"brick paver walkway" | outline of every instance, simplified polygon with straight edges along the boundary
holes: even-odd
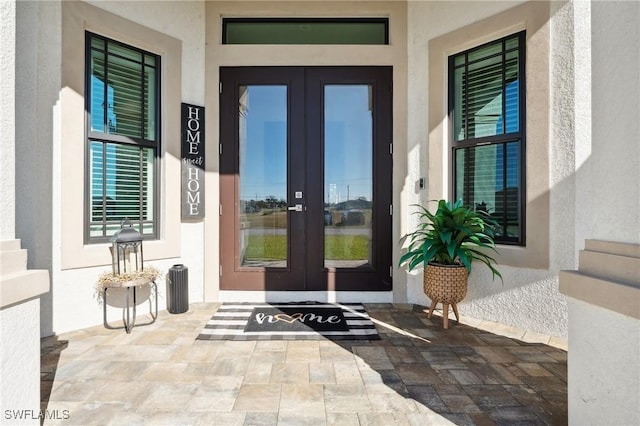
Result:
[[[496,325],[478,324],[474,327],[450,321],[450,330],[443,330],[440,317],[426,318],[424,306],[382,304],[366,305],[383,339],[376,341],[353,341],[337,343],[329,341],[264,341],[260,342],[196,341],[196,337],[217,306],[213,304],[192,304],[188,313],[173,315],[163,312],[155,325],[134,327],[131,334],[97,327],[42,339],[42,408],[66,418],[47,420],[45,424],[82,425],[86,424],[147,425],[418,425],[567,424],[567,382],[566,351],[543,343],[530,343],[495,333],[508,334],[525,338],[529,335]],[[533,335],[537,341],[554,342],[548,337]]]

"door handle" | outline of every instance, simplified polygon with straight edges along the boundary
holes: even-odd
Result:
[[[294,206],[289,206],[288,209],[290,211],[302,212],[303,210],[303,205],[301,204],[297,204]]]

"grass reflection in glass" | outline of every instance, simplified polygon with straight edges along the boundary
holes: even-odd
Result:
[[[245,254],[245,260],[250,261],[262,261],[285,260],[287,259],[287,239],[285,235],[250,235],[247,242],[247,246]]]
[[[369,255],[369,241],[367,236],[359,235],[325,235],[325,259],[336,260],[357,260],[368,259]],[[247,242],[247,247],[245,253],[245,261],[262,261],[287,260],[287,239],[285,235],[249,235]]]
[[[368,236],[362,235],[325,235],[325,245],[324,247],[326,260],[365,260],[369,258],[369,241]]]

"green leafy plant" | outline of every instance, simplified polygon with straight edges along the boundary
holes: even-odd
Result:
[[[409,240],[407,251],[400,259],[400,265],[407,264],[409,271],[420,265],[426,266],[430,263],[445,265],[464,265],[470,274],[473,260],[477,260],[483,263],[491,270],[493,277],[498,276],[502,281],[502,274],[494,267],[496,260],[485,252],[490,251],[498,253],[495,247],[493,228],[496,224],[485,211],[470,209],[462,205],[461,199],[452,204],[444,200],[439,200],[437,210],[433,213],[423,206],[417,205],[420,222],[416,230],[404,236],[402,242]]]

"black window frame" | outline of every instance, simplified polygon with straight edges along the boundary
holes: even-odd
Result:
[[[384,43],[368,43],[364,44],[356,43],[331,43],[338,45],[367,45],[380,46],[389,45],[389,18],[383,17],[331,17],[315,18],[305,17],[301,18],[293,17],[270,17],[266,18],[254,17],[227,18],[222,17],[222,45],[233,44],[246,44],[244,43],[228,43],[227,28],[229,23],[286,23],[307,24],[320,23],[326,24],[337,23],[371,23],[384,25]],[[304,43],[287,43],[278,45],[301,45]],[[268,43],[249,43],[252,44],[270,44]]]
[[[108,225],[120,224],[121,219],[108,221],[107,216],[108,209],[106,189],[103,183],[102,198],[102,218],[99,222],[92,219],[94,200],[91,194],[92,179],[91,168],[91,142],[102,143],[104,148],[107,144],[114,144],[139,148],[139,157],[142,162],[143,148],[148,148],[153,150],[152,172],[153,220],[149,221],[142,220],[142,213],[139,220],[130,219],[132,224],[142,235],[144,240],[157,240],[160,235],[160,195],[161,171],[160,162],[162,142],[162,133],[161,112],[162,98],[161,87],[162,75],[161,56],[126,43],[89,31],[85,31],[85,152],[84,160],[85,166],[84,237],[85,244],[97,244],[110,242],[113,232],[107,232]],[[92,39],[100,39],[104,42],[105,69],[108,68],[108,55],[118,56],[108,52],[108,43],[114,43],[141,55],[141,73],[143,84],[140,96],[142,106],[140,128],[144,130],[145,122],[145,116],[144,112],[145,96],[144,74],[146,65],[145,58],[150,56],[154,59],[155,80],[154,84],[155,102],[153,115],[155,122],[153,139],[146,139],[143,130],[140,137],[125,136],[96,131],[92,131],[91,119],[92,85],[91,81],[92,73]],[[91,225],[102,224],[103,228],[102,236],[91,236]],[[143,233],[144,224],[153,223],[153,233]],[[105,130],[108,123],[108,111],[105,107],[104,118]],[[105,92],[104,99],[107,99],[108,84],[104,84]],[[141,214],[144,207],[142,199],[139,203]],[[143,173],[139,172],[141,186]]]
[[[506,182],[507,158],[507,143],[518,142],[518,195],[517,212],[519,221],[518,228],[518,237],[509,237],[506,232],[508,220],[507,197],[506,185],[502,195],[503,215],[498,222],[502,229],[502,235],[496,235],[495,240],[497,244],[526,246],[526,72],[526,31],[520,31],[449,56],[448,61],[448,104],[449,138],[451,149],[451,178],[453,199],[463,198],[462,194],[457,194],[457,166],[456,155],[457,151],[472,148],[493,145],[504,145],[504,153],[502,157],[504,178]],[[465,76],[469,65],[468,54],[498,43],[502,43],[502,72],[504,80],[507,49],[506,42],[514,38],[518,38],[518,122],[518,131],[506,133],[506,124],[503,134],[480,137],[468,137],[468,114],[464,114],[465,126],[465,139],[456,140],[455,133],[455,122],[456,118],[455,103],[455,62],[456,58],[464,55]],[[506,117],[506,86],[503,87],[502,106],[503,116]],[[495,55],[488,55],[472,61],[478,62]],[[475,208],[478,206],[468,205],[467,207]],[[464,90],[468,92],[468,85]]]

